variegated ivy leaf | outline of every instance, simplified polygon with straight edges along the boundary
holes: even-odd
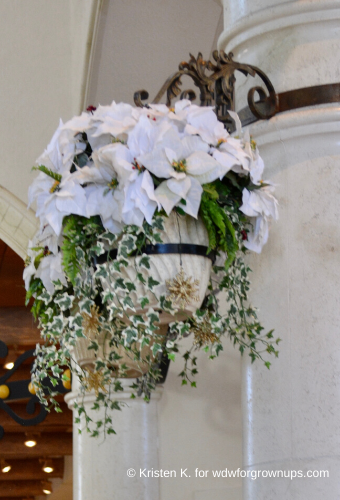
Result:
[[[165,311],[166,312],[172,313],[174,310],[172,303],[166,296],[162,295],[159,300],[161,309]]]
[[[125,284],[127,289],[129,292],[136,291],[136,287],[135,286],[131,281],[125,280]]]
[[[82,316],[78,311],[75,316],[69,318],[69,324],[71,328],[76,326],[80,327],[82,326],[82,322],[83,320]]]
[[[149,325],[153,325],[154,323],[159,322],[159,313],[153,310],[154,309],[149,309],[148,314],[147,312],[147,316],[149,324]]]
[[[120,289],[122,290],[126,290],[126,287],[124,279],[121,277],[119,278],[117,278],[114,283],[114,289],[116,290]]]
[[[45,289],[44,290],[37,298],[37,300],[42,300],[46,305],[50,303],[52,299],[52,295]]]
[[[137,326],[141,324],[144,325],[145,323],[145,322],[144,318],[140,315],[136,314],[137,315],[132,315],[130,318],[134,326]]]
[[[149,346],[150,344],[150,338],[146,336],[143,336],[141,340],[141,348],[142,350],[145,346]]]
[[[147,283],[149,289],[151,290],[156,286],[160,284],[158,281],[153,279],[151,275],[150,277],[149,275]]]
[[[149,299],[146,297],[139,297],[138,300],[140,304],[142,309],[144,309],[149,303]]]
[[[103,265],[97,265],[97,268],[93,276],[96,279],[107,279],[109,275],[108,273],[106,264],[101,264]]]
[[[121,271],[121,266],[128,267],[129,263],[128,260],[122,258],[118,258],[120,259],[115,260],[110,263],[110,271],[112,272],[116,272],[120,273]]]
[[[152,347],[152,352],[154,357],[156,357],[156,356],[158,352],[162,352],[163,348],[159,343],[154,343]]]
[[[124,345],[127,347],[131,345],[131,343],[136,342],[138,339],[138,331],[136,328],[132,327],[129,327],[125,328],[122,334],[122,335],[124,339]]]
[[[102,303],[104,304],[109,301],[110,302],[112,302],[115,297],[115,295],[112,291],[108,290],[107,290],[102,293]]]
[[[164,218],[160,216],[154,216],[153,220],[152,221],[152,227],[156,229],[159,229],[160,231],[164,231]]]
[[[59,316],[54,316],[51,326],[51,333],[55,333],[54,332],[61,334],[63,332],[64,326],[64,317],[61,315],[57,315]]]
[[[141,254],[143,255],[137,258],[136,257],[136,262],[139,267],[143,267],[146,269],[150,269],[150,258],[148,255],[144,254]]]
[[[89,350],[95,350],[97,353],[99,349],[99,345],[97,341],[95,340],[91,340],[91,341],[88,347],[86,348]]]
[[[95,305],[94,301],[86,297],[87,298],[85,298],[79,302],[79,306],[80,312],[87,312],[90,316],[91,314],[91,306]]]
[[[54,302],[58,304],[61,310],[61,311],[65,311],[69,309],[71,309],[73,303],[74,297],[73,295],[70,295],[66,292],[60,296],[55,297]]]
[[[64,285],[62,284],[60,280],[56,280],[58,281],[53,281],[54,286],[55,290],[55,292],[60,291],[64,289]]]
[[[118,246],[118,257],[128,258],[129,254],[135,250],[136,250],[136,236],[135,236],[131,234],[125,234],[120,242]]]
[[[90,249],[95,255],[99,256],[103,254],[105,252],[104,243],[100,241],[97,241],[96,245],[92,246]]]
[[[84,260],[85,256],[85,253],[82,248],[78,247],[76,247],[76,256],[78,260],[79,261]]]
[[[132,299],[128,296],[126,296],[123,300],[122,302],[124,310],[127,310],[128,308],[134,311],[135,311],[135,308]]]
[[[110,244],[114,244],[117,240],[118,239],[118,235],[114,234],[110,232],[106,231],[100,237],[100,239],[107,240]]]

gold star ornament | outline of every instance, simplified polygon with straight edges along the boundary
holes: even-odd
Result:
[[[93,339],[96,335],[98,331],[99,321],[99,311],[98,306],[96,306],[92,305],[90,309],[90,316],[87,312],[82,312],[81,315],[83,319],[82,324],[84,335],[89,339]]]
[[[214,333],[212,331],[210,320],[208,315],[206,314],[200,322],[195,321],[194,325],[192,326],[191,331],[194,335],[194,345],[198,348],[217,342],[219,340],[218,336]]]
[[[88,369],[86,369],[87,373],[84,383],[85,390],[89,393],[92,389],[96,392],[96,397],[98,397],[99,391],[100,390],[106,393],[108,392],[106,388],[105,387],[104,376],[102,372],[98,371],[94,372]]]
[[[168,297],[175,307],[179,307],[183,310],[186,308],[184,307],[193,301],[199,302],[198,292],[199,288],[199,281],[195,280],[191,277],[186,277],[186,276],[182,267],[180,271],[173,280],[167,280],[166,283],[168,287],[170,294]]]

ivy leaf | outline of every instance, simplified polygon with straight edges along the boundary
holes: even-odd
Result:
[[[150,276],[148,279],[148,287],[151,291],[155,285],[156,286],[160,284],[159,282],[155,280]]]

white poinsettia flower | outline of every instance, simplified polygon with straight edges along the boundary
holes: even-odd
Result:
[[[62,121],[60,119],[60,123],[44,153],[36,160],[37,165],[43,165],[53,171],[61,174],[69,172],[73,164],[74,156],[84,151],[86,146],[83,142],[82,143],[72,129],[65,129]]]
[[[253,184],[257,185],[261,184],[264,167],[264,163],[259,154],[255,141],[251,140],[248,129],[243,134],[241,122],[237,114],[232,111],[228,111],[234,121],[236,126],[236,132],[239,137],[228,137],[221,141],[217,148],[212,151],[213,157],[223,165],[227,167],[228,165],[232,171],[241,175],[250,175],[250,178]]]
[[[122,210],[122,221],[126,224],[133,224],[141,226],[145,218],[150,225],[155,211],[159,204],[156,197],[154,189],[154,184],[150,173],[141,166],[134,155],[132,151],[122,144],[117,144],[112,153],[112,163],[118,179],[118,189],[123,191],[124,195],[124,204]]]
[[[105,228],[113,233],[120,233],[123,227],[121,223],[122,219],[122,208],[124,201],[123,194],[117,189],[118,185],[117,176],[111,165],[111,170],[109,169],[110,165],[104,162],[104,168],[100,168],[102,164],[98,156],[98,152],[94,152],[93,156],[95,160],[94,166],[86,166],[78,170],[73,175],[77,182],[86,186],[84,187],[86,198],[86,216],[89,217],[99,215]],[[105,159],[105,154],[100,158]]]
[[[62,256],[60,252],[56,255],[53,254],[45,256],[41,261],[35,274],[36,277],[41,279],[45,287],[50,294],[53,294],[55,288],[53,282],[60,280],[61,283],[65,285],[67,284],[66,277],[62,265]]]
[[[35,258],[37,254],[38,253],[32,249],[36,246],[35,245],[34,241],[30,240],[28,246],[27,252],[27,256],[25,262],[25,268],[23,274],[23,279],[25,283],[25,289],[28,290],[29,288],[30,283],[31,279],[35,274],[36,273],[36,269],[34,263]]]
[[[164,134],[161,140],[157,142],[154,149],[149,153],[140,156],[136,159],[153,174],[159,178],[167,179],[157,187],[155,192],[156,198],[168,214],[179,203],[181,199],[185,199],[186,205],[182,206],[183,210],[190,215],[196,218],[200,204],[201,196],[203,190],[201,185],[211,182],[225,175],[225,169],[213,158],[208,153],[209,147],[199,136],[186,136],[181,140],[174,129],[170,128]]]
[[[102,136],[110,138],[110,142],[112,142],[112,138],[126,142],[128,130],[129,131],[134,128],[141,114],[141,110],[125,103],[115,103],[114,100],[110,106],[99,106],[91,117],[91,122],[95,127],[88,136],[92,149],[98,149],[98,141]]]
[[[48,223],[58,237],[61,232],[63,218],[67,215],[73,214],[86,216],[86,198],[84,190],[79,184],[73,174],[66,174],[61,181],[55,180],[42,172],[33,182],[29,190],[29,204],[36,200],[37,207],[36,216],[40,218],[41,229]]]
[[[229,138],[229,134],[226,130],[222,122],[219,121],[212,107],[198,107],[191,106],[191,108],[187,114],[187,124],[184,131],[192,135],[199,135],[206,143],[215,147]]]
[[[267,242],[268,236],[268,222],[270,218],[278,221],[278,203],[276,199],[272,194],[274,189],[270,184],[254,191],[243,190],[242,197],[242,204],[240,209],[243,213],[251,218],[250,221],[252,228],[248,234],[248,238],[244,242],[244,246],[250,250],[260,253],[264,244]]]

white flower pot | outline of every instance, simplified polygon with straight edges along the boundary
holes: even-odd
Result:
[[[191,315],[202,305],[210,279],[212,263],[208,257],[190,254],[170,254],[150,255],[150,270],[138,268],[146,279],[150,276],[161,284],[154,287],[154,294],[136,278],[136,264],[141,257],[130,257],[131,265],[125,268],[122,266],[121,272],[124,279],[129,279],[135,284],[137,291],[129,294],[139,315],[143,312],[136,297],[146,296],[149,300],[148,307],[159,310],[158,301],[161,295],[169,296],[167,282],[171,282],[179,273],[182,267],[186,278],[199,283],[195,297],[174,315],[168,314],[160,310],[160,324],[168,324],[173,321],[184,319]],[[176,243],[200,245],[208,247],[209,243],[207,231],[201,219],[195,219],[189,216],[179,216],[172,212],[169,217],[165,219],[164,224],[165,230],[161,232],[161,237],[164,244]]]
[[[130,265],[127,267],[121,266],[121,276],[135,284],[137,291],[129,294],[138,314],[145,314],[146,310],[141,309],[137,298],[143,296],[148,297],[149,301],[147,308],[151,307],[160,313],[160,334],[166,336],[168,324],[176,320],[184,320],[195,312],[201,305],[204,299],[210,278],[212,262],[208,257],[189,254],[163,254],[159,255],[150,255],[150,269],[138,268],[146,280],[150,277],[161,283],[154,288],[154,294],[136,278],[136,264],[141,257],[129,257]],[[196,220],[188,216],[182,217],[173,213],[166,219],[164,224],[165,228],[161,235],[163,243],[176,243],[200,245],[208,247],[208,235],[205,227],[201,219]],[[199,284],[193,297],[185,307],[180,309],[173,315],[160,310],[158,301],[161,295],[169,296],[169,292],[167,282],[171,282],[180,272],[182,268],[186,278],[193,282],[197,281]],[[88,349],[91,340],[85,339],[78,339],[74,351],[75,359],[82,368],[92,366],[96,358],[108,359],[109,341],[104,333],[96,338],[100,347],[98,353]],[[129,368],[127,375],[132,378],[137,377],[148,371],[149,367],[147,363],[132,360],[123,348],[119,347],[116,352],[123,358],[114,366],[125,363]],[[151,354],[151,345],[143,348],[141,355],[142,359]],[[114,282],[115,274],[112,274],[110,280],[106,280],[106,288],[110,288]],[[127,315],[134,313],[128,309]]]

